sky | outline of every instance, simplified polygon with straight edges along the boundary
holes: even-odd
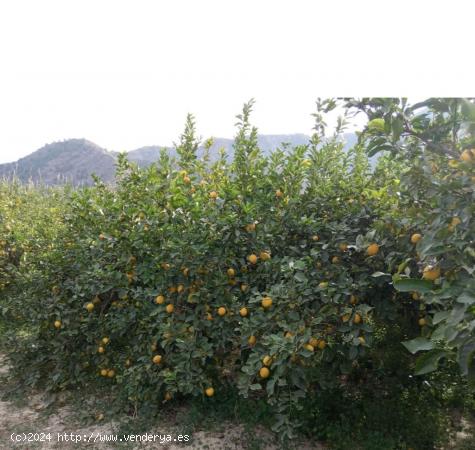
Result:
[[[0,163],[17,160],[48,143],[69,138],[86,138],[110,150],[130,150],[146,145],[169,145],[178,140],[187,113],[195,114],[199,136],[233,137],[235,118],[245,102],[252,98],[256,100],[252,121],[262,134],[311,133],[316,98],[332,96],[466,96],[473,79],[473,70],[461,62],[469,56],[458,43],[472,42],[470,1],[451,0],[449,12],[445,1],[387,1],[383,3],[370,0],[321,2],[313,0],[220,0],[133,0],[17,0],[0,2]],[[447,83],[447,79],[456,79],[456,83]]]

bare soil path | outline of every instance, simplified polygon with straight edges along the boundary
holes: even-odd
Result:
[[[222,423],[219,430],[207,431],[199,430],[193,431],[187,443],[178,442],[180,433],[184,437],[184,431],[180,429],[180,423],[171,418],[153,426],[146,433],[142,432],[136,434],[143,440],[145,435],[148,434],[148,442],[103,442],[107,439],[122,438],[123,433],[118,424],[99,417],[94,424],[85,425],[78,418],[78,411],[71,407],[66,397],[62,401],[56,402],[54,407],[48,407],[48,401],[43,393],[39,392],[31,395],[27,398],[13,400],[5,398],[4,384],[0,384],[0,450],[8,450],[17,448],[28,449],[59,449],[63,450],[94,449],[106,450],[125,449],[154,449],[167,450],[190,449],[225,450],[277,450],[279,447],[273,434],[264,429],[257,428],[251,433],[240,424]],[[8,365],[4,356],[0,354],[0,380],[8,377]],[[324,450],[322,446],[316,443],[303,442],[297,446],[302,450]],[[71,432],[75,440],[82,439],[78,442],[71,442]],[[128,428],[133,434],[133,423]],[[150,441],[156,435],[155,442]]]

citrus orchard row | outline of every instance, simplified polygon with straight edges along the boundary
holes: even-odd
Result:
[[[432,120],[395,100],[382,100],[347,101],[347,108],[366,112],[371,119],[357,146],[345,153],[340,134],[328,139],[317,131],[308,145],[262,154],[257,145],[257,132],[249,123],[250,104],[240,116],[232,163],[223,152],[212,161],[205,149],[204,157],[197,158],[198,144],[190,117],[173,158],[163,150],[157,165],[141,170],[119,157],[115,187],[107,186],[98,181],[94,187],[69,192],[45,253],[38,248],[33,259],[23,258],[17,268],[17,280],[8,288],[8,317],[29,331],[24,338],[14,341],[12,357],[25,383],[46,382],[51,389],[100,384],[107,386],[125,403],[160,404],[181,396],[216,397],[236,388],[243,397],[266,398],[276,413],[275,429],[289,436],[297,422],[292,412],[301,409],[306,398],[340,385],[354,391],[371,376],[393,372],[393,362],[383,353],[393,333],[412,352],[428,351],[416,360],[407,351],[407,372],[401,378],[403,385],[414,366],[420,375],[436,368],[440,360],[455,359],[457,350],[463,372],[468,374],[471,364],[474,287],[473,213],[475,157],[468,134],[449,147],[446,122],[452,121],[450,113],[433,111]],[[373,170],[366,155],[385,149]],[[461,102],[457,110],[462,128]],[[435,136],[433,141],[422,140],[426,135]],[[430,127],[444,128],[440,133]]]

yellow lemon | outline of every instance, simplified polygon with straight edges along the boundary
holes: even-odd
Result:
[[[264,309],[267,309],[271,307],[273,302],[271,297],[267,296],[262,299],[261,304]]]
[[[208,387],[207,389],[206,387],[205,393],[207,397],[211,397],[215,395],[214,394],[215,392],[213,387]]]
[[[266,261],[271,259],[271,256],[269,252],[263,251],[261,252],[260,252],[259,256],[261,260]]]
[[[428,267],[424,268],[422,278],[428,280],[433,281],[440,277],[441,273],[441,272],[439,267],[427,266]]]
[[[473,153],[472,155],[473,150],[471,151],[467,149],[463,151],[460,157],[461,160],[465,162],[471,162],[474,157]]]
[[[318,346],[319,342],[320,341],[316,338],[312,338],[309,340],[309,344],[313,346],[314,348]]]
[[[256,264],[258,259],[258,257],[254,254],[252,254],[248,256],[247,259],[251,264]]]
[[[241,308],[239,312],[241,317],[246,317],[248,314],[248,309],[246,307],[242,307],[244,308]]]
[[[373,244],[369,245],[366,251],[366,252],[369,256],[373,256],[375,255],[379,252],[379,248],[378,244],[374,243],[371,243]]]
[[[270,374],[270,370],[266,367],[262,367],[259,371],[259,373],[260,377],[264,379],[268,378]]]
[[[272,358],[268,355],[267,355],[263,357],[262,361],[265,367],[266,366],[270,366],[272,362]]]
[[[422,236],[420,233],[414,233],[411,237],[411,243],[416,244],[421,240]]]

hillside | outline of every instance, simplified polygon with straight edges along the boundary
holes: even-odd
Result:
[[[70,139],[49,144],[13,163],[0,164],[0,178],[7,178],[16,177],[25,182],[31,181],[51,185],[70,183],[76,186],[92,184],[91,174],[96,174],[106,182],[113,181],[116,160],[118,152],[109,151],[85,139]],[[266,154],[286,142],[292,146],[307,144],[309,137],[304,134],[290,134],[286,135],[259,135],[258,140],[261,150]],[[175,151],[173,147],[155,146],[146,146],[128,152],[129,159],[142,167],[147,166],[158,160],[160,149],[165,148],[173,155]],[[233,153],[233,139],[221,138],[216,138],[210,150],[210,160],[214,160],[218,157],[220,148],[224,148],[232,159]],[[352,146],[357,138],[352,133],[345,136],[347,142],[346,147]],[[203,153],[203,146],[197,150],[200,157]]]
[[[113,179],[116,158],[112,153],[85,139],[70,139],[64,141],[48,144],[29,155],[15,162],[0,165],[0,177],[10,178],[14,176],[25,182],[30,180],[50,185],[70,183],[74,185],[92,184],[91,176],[93,172],[107,182]]]

